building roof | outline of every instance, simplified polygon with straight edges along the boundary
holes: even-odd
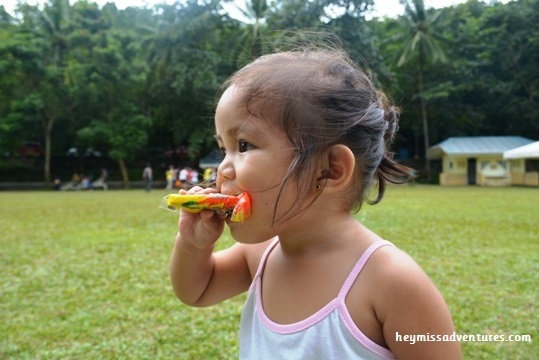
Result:
[[[503,156],[504,152],[519,147],[530,144],[533,140],[518,136],[478,136],[476,137],[451,137],[440,143],[431,147],[426,154],[429,159],[440,159],[445,155],[453,156],[470,157],[489,155]]]
[[[504,152],[503,157],[506,159],[526,159],[539,158],[539,140],[530,144],[509,150]]]
[[[200,159],[199,163],[199,167],[203,169],[208,168],[217,168],[220,164],[223,159],[223,155],[222,155],[221,151],[220,151],[216,149],[214,150],[204,157]]]

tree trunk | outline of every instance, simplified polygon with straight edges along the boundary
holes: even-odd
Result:
[[[420,159],[420,144],[421,132],[418,126],[414,124],[413,130],[414,136],[414,150],[415,148],[414,155],[414,160],[419,161]],[[421,123],[421,119],[417,119],[417,123]]]
[[[426,102],[424,95],[424,82],[423,78],[424,56],[424,50],[422,45],[420,43],[419,50],[419,75],[418,73],[419,85],[420,105],[421,111],[424,141],[425,170],[428,182],[432,181],[431,180],[431,175],[430,162],[427,156],[427,153],[430,146],[427,115]]]
[[[129,187],[129,177],[125,163],[123,159],[119,159],[118,162],[122,178],[122,181],[124,189],[128,189]]]
[[[44,179],[46,189],[51,189],[51,173],[50,169],[51,165],[51,136],[53,125],[55,121],[56,116],[48,117],[45,114],[44,126],[45,148],[44,171]]]

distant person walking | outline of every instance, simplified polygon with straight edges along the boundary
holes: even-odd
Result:
[[[165,172],[167,182],[166,189],[169,190],[173,188],[173,183],[177,176],[177,171],[173,165],[170,165],[169,169]]]
[[[179,172],[179,174],[180,188],[185,189],[188,184],[187,185],[188,175],[189,173],[188,168],[182,168]]]
[[[142,176],[144,181],[145,186],[145,190],[146,192],[150,192],[152,187],[153,173],[153,171],[150,163],[147,163],[145,168],[144,168]]]

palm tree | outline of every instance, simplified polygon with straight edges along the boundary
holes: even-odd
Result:
[[[427,178],[430,182],[431,178],[430,164],[427,158],[426,154],[430,146],[428,126],[427,108],[424,85],[424,69],[428,55],[433,62],[439,61],[446,62],[445,54],[438,44],[442,37],[437,34],[436,30],[441,18],[441,11],[426,11],[423,0],[399,0],[405,6],[405,12],[402,18],[404,25],[408,32],[404,34],[405,40],[405,44],[401,55],[396,66],[401,66],[410,60],[413,54],[417,52],[418,70],[418,88],[425,149],[425,167]]]
[[[51,0],[45,6],[44,10],[40,14],[40,27],[36,30],[38,35],[47,43],[48,51],[44,60],[44,65],[48,67],[49,71],[54,70],[55,74],[54,79],[43,79],[40,92],[43,99],[43,107],[41,110],[45,142],[44,180],[47,187],[50,187],[51,181],[51,144],[52,130],[56,121],[68,107],[66,102],[64,93],[60,93],[59,89],[64,89],[63,82],[65,67],[65,57],[67,50],[67,37],[69,29],[69,16],[70,6],[68,0]],[[50,90],[55,87],[55,91]]]
[[[251,0],[245,2],[245,8],[242,8],[236,5],[236,8],[240,11],[244,18],[248,19],[248,24],[245,25],[245,31],[240,35],[240,39],[238,43],[242,46],[245,46],[249,49],[248,54],[242,52],[239,57],[238,62],[249,62],[262,55],[264,51],[262,42],[260,38],[263,32],[264,20],[268,7],[267,0]],[[244,59],[243,56],[248,55],[249,59]]]

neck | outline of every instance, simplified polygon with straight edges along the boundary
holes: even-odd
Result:
[[[279,234],[280,244],[283,254],[289,257],[298,258],[321,253],[327,253],[346,245],[351,241],[357,241],[358,237],[363,238],[361,234],[367,230],[359,223],[355,220],[353,216],[347,213],[337,213],[329,214],[318,213],[314,214],[304,214],[309,218],[301,221],[305,219],[293,219],[295,225],[282,234]]]

